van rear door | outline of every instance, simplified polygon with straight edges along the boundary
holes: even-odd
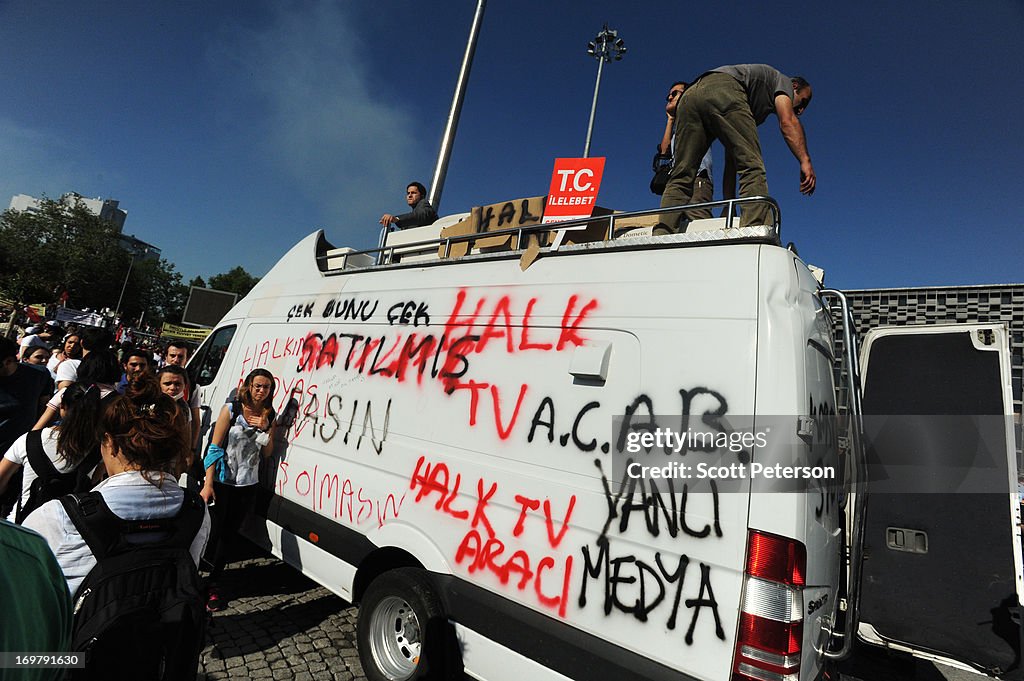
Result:
[[[1008,333],[1001,325],[942,325],[875,329],[867,335],[862,350],[864,427],[868,456],[868,491],[858,633],[864,641],[1016,679],[1020,671],[1020,636],[1021,552]]]

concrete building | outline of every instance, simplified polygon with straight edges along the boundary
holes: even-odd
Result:
[[[1011,377],[1015,414],[1022,415],[1022,375],[1024,371],[1024,284],[1003,284],[995,285],[845,290],[861,339],[872,327],[884,326],[928,325],[946,323],[1005,323],[1009,330],[1011,353]]]
[[[119,244],[127,251],[147,260],[159,260],[161,251],[159,248],[132,235],[123,234],[123,229],[127,216],[127,212],[119,207],[119,201],[111,199],[95,198],[86,198],[74,192],[70,192],[61,196],[59,201],[70,208],[77,204],[85,208],[91,213],[114,226],[119,235]],[[13,197],[8,208],[13,210],[34,212],[39,210],[41,199],[27,195],[20,194]]]

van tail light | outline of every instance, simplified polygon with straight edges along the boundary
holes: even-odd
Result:
[[[747,563],[745,573],[744,594],[734,658],[733,681],[795,681],[799,679],[803,630],[803,588],[805,584],[806,550],[802,543],[793,540],[753,530],[749,534]]]

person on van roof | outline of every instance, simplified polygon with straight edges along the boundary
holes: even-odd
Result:
[[[660,169],[663,174],[651,184],[651,190],[656,194],[663,195],[673,162],[673,135],[678,108],[681,96],[689,84],[685,81],[675,81],[666,97],[665,111],[667,120],[662,139],[657,148],[657,153],[653,164],[656,174]],[[701,203],[713,201],[714,187],[712,173],[712,155],[709,147],[700,162],[691,199],[691,203]],[[688,212],[688,217],[692,219],[713,217],[710,209]]]
[[[742,64],[716,68],[703,74],[681,94],[675,129],[675,163],[661,202],[663,208],[691,203],[699,163],[713,140],[718,138],[726,148],[725,197],[729,199],[737,171],[740,175],[740,197],[767,195],[768,189],[757,129],[771,113],[776,113],[784,140],[800,164],[800,191],[809,196],[815,191],[816,177],[808,151],[803,128],[798,118],[811,102],[812,86],[802,77],[788,77],[766,64]],[[759,204],[743,209],[741,226],[768,224],[768,204]]]
[[[396,224],[399,229],[404,229],[431,224],[437,220],[437,213],[426,198],[426,188],[420,182],[411,182],[407,186],[406,200],[412,211],[400,215],[384,214],[378,223],[385,226]]]

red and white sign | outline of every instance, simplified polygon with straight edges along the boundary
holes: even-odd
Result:
[[[595,158],[559,158],[555,160],[551,183],[542,221],[544,224],[588,217],[592,215],[604,169],[605,157]]]

